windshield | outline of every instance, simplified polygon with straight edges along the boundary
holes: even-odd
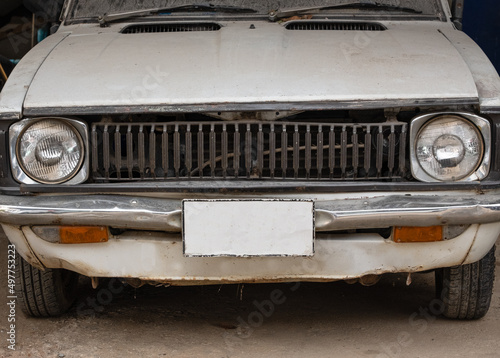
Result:
[[[127,11],[144,10],[155,8],[175,7],[179,6],[197,4],[208,4],[216,6],[231,6],[255,9],[257,14],[266,15],[271,11],[279,9],[287,9],[334,5],[352,3],[354,0],[289,0],[285,1],[275,0],[215,0],[207,2],[199,1],[171,0],[74,0],[69,17],[71,19],[91,19],[106,14],[118,13]],[[434,16],[436,17],[440,15],[440,11],[439,0],[378,0],[377,3],[393,6],[412,8],[422,13],[420,15]],[[366,12],[375,11],[372,9],[346,9],[342,10],[324,10],[322,14],[330,12],[339,13],[339,11],[348,12]]]

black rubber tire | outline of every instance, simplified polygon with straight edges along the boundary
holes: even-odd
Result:
[[[489,309],[492,296],[495,273],[495,247],[493,247],[487,255],[482,259],[475,263],[436,270],[436,294],[438,299],[442,300],[443,306],[443,316],[451,319],[468,320],[472,320],[479,319],[485,316]]]
[[[59,316],[66,312],[74,302],[76,298],[79,274],[70,271],[61,269],[46,269],[42,271],[32,266],[27,262],[18,254],[16,254],[16,280],[15,287],[20,309],[27,315],[34,317],[52,317]]]

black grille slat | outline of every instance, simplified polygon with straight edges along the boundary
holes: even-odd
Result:
[[[215,23],[166,23],[162,24],[138,24],[129,26],[122,30],[122,34],[135,34],[158,33],[168,33],[191,32],[209,32],[218,31],[222,28],[219,24]]]
[[[120,126],[116,126],[115,135],[114,133],[115,139],[115,153],[122,153]],[[115,155],[114,161],[116,169],[117,168],[121,168],[122,166],[122,160],[121,155],[119,156]],[[117,171],[117,178],[121,180],[121,171]]]
[[[311,136],[310,127],[309,124],[306,128],[305,149],[305,160],[306,178],[309,179],[311,174],[312,154],[312,140]]]
[[[275,128],[274,124],[271,124],[270,128],[269,139],[269,148],[270,156],[269,160],[270,178],[273,179],[275,178],[276,162],[276,137]]]
[[[341,143],[341,164],[342,178],[345,178],[347,169],[347,158],[348,152],[347,154],[348,149],[347,140],[347,135],[346,126],[342,126]]]
[[[163,126],[162,137],[162,165],[163,175],[165,179],[168,177],[169,162],[168,153],[169,144],[168,143],[168,137],[167,126],[165,125]]]
[[[186,143],[186,165],[187,177],[190,179],[193,166],[192,149],[192,139],[191,126],[189,123],[186,127],[185,141]]]
[[[365,150],[364,160],[364,164],[365,178],[369,176],[369,173],[371,165],[371,150]],[[365,148],[366,148],[370,149],[372,141],[371,126],[367,126],[366,130],[365,139]]]
[[[288,136],[286,130],[287,129],[286,125],[282,125],[281,142],[281,161],[282,177],[285,179],[287,175],[286,175],[288,164],[287,166],[288,160]]]
[[[323,168],[323,130],[322,125],[318,125],[317,144],[317,160],[316,165],[318,173],[318,179],[321,179],[321,175]]]
[[[144,133],[144,129],[141,125],[139,129],[138,146],[139,167],[139,171],[141,178],[144,178],[145,174],[145,147],[144,149],[145,144]]]
[[[247,178],[250,178],[251,174],[252,164],[252,138],[251,125],[247,124],[246,128],[245,139],[245,165]]]
[[[209,139],[210,147],[209,151],[210,159],[210,167],[211,177],[215,179],[216,161],[216,153],[217,155],[216,148],[216,135],[214,126],[213,123],[210,127],[210,135]]]
[[[204,157],[205,159],[204,150],[204,140],[203,125],[201,124],[199,125],[198,136],[198,150],[197,148],[198,156],[198,174],[201,179],[203,177],[204,165]]]
[[[330,179],[334,179],[335,161],[335,132],[335,126],[332,125],[330,128],[329,137],[329,141],[328,145],[329,149],[329,165]]]
[[[367,22],[345,22],[323,21],[299,21],[295,22],[291,22],[285,25],[286,30],[305,31],[385,31],[386,27],[381,24],[377,23]]]
[[[95,127],[93,127],[91,136],[92,142],[92,172],[94,176],[98,174],[99,165],[98,158],[98,135]]]
[[[105,126],[104,129],[103,137],[104,155],[103,154],[104,165],[105,177],[107,178],[109,177],[110,161],[109,135],[108,126]]]
[[[399,158],[399,168],[400,172],[399,174],[402,178],[406,173],[406,155],[406,138],[407,132],[406,134],[407,129],[406,126],[402,128],[402,131],[400,135]]]
[[[175,124],[174,136],[173,141],[174,139],[174,167],[175,177],[178,178],[180,177],[181,161],[181,150],[180,137],[179,126]]]
[[[123,125],[110,123],[97,123],[93,125],[91,139],[92,179],[99,182],[141,181],[197,179],[222,179],[329,180],[400,179],[406,171],[406,162],[407,124],[396,122],[376,124],[338,124],[318,123],[246,122],[235,122],[204,122],[132,123]]]
[[[351,141],[353,146],[352,151],[352,159],[354,171],[353,172],[354,177],[358,176],[357,175],[357,170],[359,166],[359,143],[358,138],[357,129],[355,126],[353,129],[352,141]]]
[[[294,175],[295,179],[297,179],[299,174],[300,164],[300,157],[299,153],[300,149],[300,136],[299,132],[298,125],[294,125],[293,142],[293,165]]]
[[[149,160],[150,172],[154,178],[152,179],[156,179],[156,138],[155,131],[156,127],[155,126],[151,126],[151,128],[149,138]],[[115,143],[119,141],[120,140],[115,140]],[[119,150],[115,152],[119,153]]]
[[[239,177],[239,173],[240,153],[241,153],[240,148],[240,135],[239,128],[236,124],[235,126],[234,141],[233,149],[234,153],[233,166],[235,175],[235,179]]]
[[[263,128],[262,124],[259,124],[259,129],[257,139],[257,171],[259,178],[262,178],[263,171],[264,165],[264,137]]]
[[[229,160],[228,155],[228,140],[227,125],[223,123],[223,129],[221,141],[222,147],[222,164],[223,176],[224,180],[227,176],[228,170],[228,164]]]
[[[129,125],[127,130],[126,139],[127,151],[126,149],[127,155],[127,170],[129,179],[133,178],[133,162],[134,164],[133,155],[133,140],[132,127],[133,126]]]
[[[393,172],[395,167],[395,154],[396,148],[395,131],[394,126],[391,126],[391,132],[389,136],[389,157],[388,155],[389,160],[388,161],[389,175],[392,175]]]
[[[377,138],[376,160],[377,176],[378,177],[382,176],[381,175],[383,162],[383,151],[384,147],[383,143],[384,139],[383,134],[383,130],[382,126],[379,126]]]

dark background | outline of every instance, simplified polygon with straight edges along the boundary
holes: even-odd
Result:
[[[498,72],[500,72],[500,0],[466,0],[464,8],[463,29],[467,34],[479,44],[495,66]]]

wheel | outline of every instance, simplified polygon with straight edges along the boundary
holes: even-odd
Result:
[[[445,317],[453,319],[468,320],[478,319],[484,317],[489,310],[493,289],[495,265],[495,247],[493,247],[487,255],[482,259],[475,263],[436,270],[436,290],[437,298],[442,300],[443,305],[442,310]]]
[[[32,266],[27,262],[18,254],[16,254],[16,282],[15,287],[19,305],[22,310],[26,315],[36,317],[51,317],[58,316],[66,312],[74,302],[76,298],[76,293],[79,274],[62,269],[46,269],[42,271]]]

